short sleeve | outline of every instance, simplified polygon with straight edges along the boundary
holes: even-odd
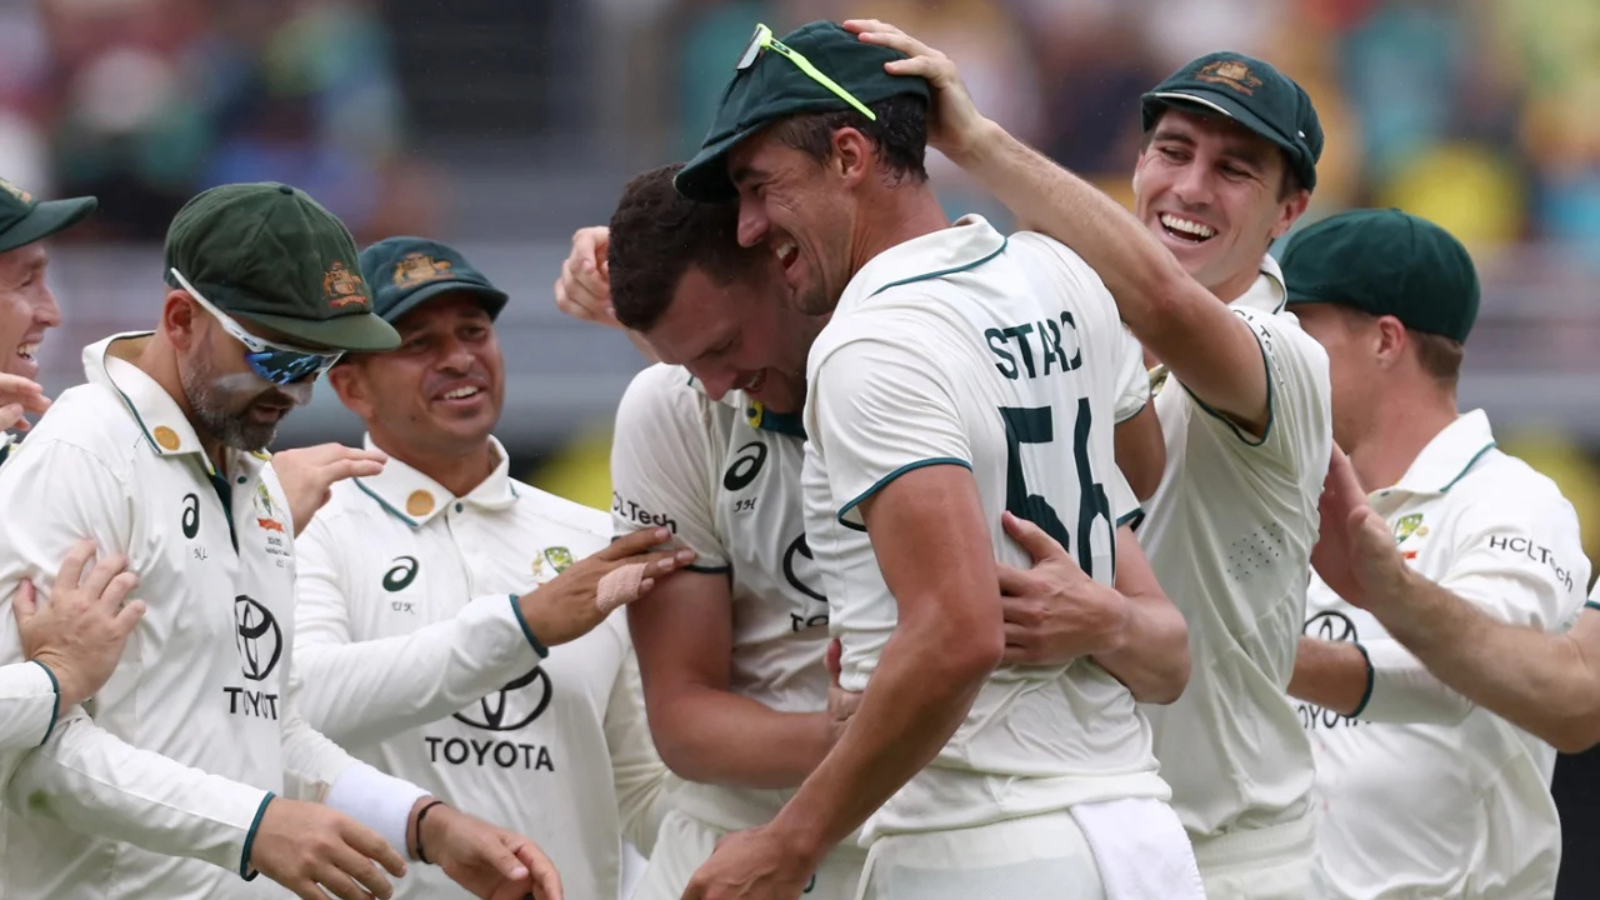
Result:
[[[1246,321],[1259,344],[1268,379],[1268,421],[1264,433],[1258,438],[1238,428],[1229,418],[1206,405],[1191,393],[1187,397],[1206,414],[1195,418],[1224,439],[1223,443],[1258,465],[1275,465],[1290,472],[1299,472],[1304,465],[1324,465],[1331,456],[1331,389],[1327,352],[1289,316],[1238,308],[1233,311]]]
[[[807,433],[819,451],[839,521],[861,527],[858,505],[904,473],[927,465],[956,464],[971,469],[971,447],[956,412],[957,402],[938,362],[905,345],[881,339],[860,338],[835,347],[815,366],[808,400]]]
[[[688,373],[680,367],[655,365],[636,375],[618,406],[611,459],[613,525],[618,535],[658,526],[668,526],[677,541],[697,552],[696,571],[723,571],[729,567],[728,554],[715,525],[715,471],[706,401],[691,387]]]
[[[1143,348],[1126,328],[1122,326],[1118,347],[1118,377],[1114,421],[1118,424],[1128,421],[1145,408],[1151,397],[1151,383],[1149,373],[1144,364]]]

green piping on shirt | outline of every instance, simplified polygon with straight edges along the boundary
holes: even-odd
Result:
[[[927,280],[961,272],[975,268],[993,259],[1005,251],[1008,247],[1009,237],[1003,237],[1001,245],[995,250],[981,258],[969,263],[944,269],[900,279],[881,286],[868,295],[869,298],[891,288],[922,280]]]
[[[1183,385],[1184,389],[1194,401],[1203,411],[1225,423],[1242,442],[1251,447],[1260,447],[1268,440],[1275,417],[1273,404],[1274,400],[1272,371],[1265,347],[1253,326],[1250,331],[1257,341],[1261,353],[1266,378],[1267,396],[1267,421],[1260,439],[1254,439],[1240,429],[1233,419],[1209,406],[1189,389],[1187,385]]]
[[[523,616],[518,602],[519,598],[516,594],[509,595],[513,613],[526,639],[541,659],[548,657],[549,651],[536,637]]]
[[[246,838],[244,842],[240,867],[240,876],[247,881],[253,881],[260,872],[250,866],[250,860],[253,843],[268,804],[273,800],[275,795],[269,791],[263,799],[247,832]]]
[[[1368,652],[1358,641],[1353,644],[1362,655],[1366,670],[1366,684],[1365,689],[1357,707],[1347,717],[1353,719],[1359,717],[1369,703],[1375,684],[1375,669],[1370,659]]]
[[[50,681],[55,698],[55,702],[47,729],[43,738],[40,742],[39,747],[47,742],[59,717],[61,700],[59,683],[57,678],[49,667],[43,663],[33,660],[35,664],[45,671]]]
[[[971,462],[953,457],[942,457],[921,460],[903,465],[881,478],[865,491],[844,505],[835,516],[841,525],[859,530],[866,530],[860,526],[845,521],[844,517],[855,507],[897,478],[912,470],[928,466],[952,464],[971,470]]]
[[[387,512],[404,522],[413,529],[420,528],[419,523],[397,510],[386,502],[381,496],[365,486],[360,478],[352,478],[353,483],[361,490],[372,498]]]
[[[1464,478],[1473,467],[1485,454],[1496,447],[1496,442],[1492,441],[1482,448],[1471,458],[1463,469],[1453,479],[1440,489],[1440,493],[1446,493],[1452,488],[1463,478]]]

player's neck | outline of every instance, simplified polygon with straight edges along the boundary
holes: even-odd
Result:
[[[1368,430],[1356,446],[1349,448],[1350,458],[1363,486],[1370,491],[1391,487],[1399,482],[1428,444],[1458,418],[1454,393],[1428,388],[1419,388],[1413,391],[1392,393],[1383,398]]]
[[[462,497],[471,493],[491,475],[500,462],[492,441],[487,439],[469,448],[454,450],[433,449],[409,446],[369,426],[373,444],[394,460],[401,462],[428,477],[450,492],[452,497]]]
[[[886,188],[863,200],[861,222],[853,240],[851,277],[879,254],[903,243],[948,228],[950,223],[931,188],[923,184],[913,187]]]
[[[1230,304],[1237,300],[1250,290],[1260,276],[1259,265],[1239,272],[1225,280],[1216,284],[1205,285],[1215,296],[1226,304]]]

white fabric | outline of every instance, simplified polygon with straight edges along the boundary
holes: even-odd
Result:
[[[864,690],[897,621],[897,609],[855,505],[897,477],[923,464],[970,467],[999,560],[1026,567],[1027,555],[1002,532],[1001,517],[1011,492],[1032,497],[1033,514],[1061,536],[1083,569],[1103,584],[1113,582],[1114,524],[1124,511],[1111,501],[1132,496],[1120,486],[1112,448],[1113,408],[1129,345],[1109,293],[1082,260],[1058,243],[1032,233],[1003,237],[977,217],[894,247],[869,262],[855,275],[808,357],[805,482],[807,536],[827,586],[831,628],[843,643],[842,686]],[[866,822],[865,839],[896,832],[965,828],[1119,797],[1166,797],[1169,789],[1156,773],[1148,727],[1126,688],[1089,659],[1057,667],[1000,667],[981,690],[967,718],[938,756]],[[1014,449],[1025,484],[1007,484]]]
[[[1205,900],[1206,896],[1190,842],[1179,819],[1167,803],[1140,798],[1075,805],[1070,811],[1091,849],[1098,868],[1107,900]]]
[[[870,848],[858,900],[970,900],[1026,897],[1030,900],[1108,900],[1091,847],[1071,814],[1063,811],[1017,818],[954,831],[890,834],[877,839]],[[1167,900],[1151,897],[1140,900]]]
[[[46,739],[57,717],[59,691],[51,673],[41,664],[27,662],[0,666],[0,763],[13,757],[13,752],[38,746]],[[10,770],[0,768],[0,784],[4,783]]]
[[[228,452],[226,480],[213,481],[211,466],[176,402],[155,381],[117,355],[133,353],[137,335],[124,334],[85,348],[87,384],[64,392],[0,472],[0,507],[31,512],[0,521],[0,663],[19,657],[9,600],[19,579],[30,576],[44,593],[73,542],[92,536],[102,552],[126,553],[149,608],[125,648],[118,669],[90,705],[93,720],[80,711],[65,716],[47,742],[24,759],[8,787],[6,823],[0,860],[9,898],[241,898],[278,894],[263,878],[245,883],[244,847],[267,793],[316,801],[355,761],[310,727],[295,709],[298,681],[292,660],[294,558],[287,505],[269,465],[253,454]],[[219,486],[231,499],[231,517],[219,497]]]
[[[410,814],[416,803],[428,793],[415,785],[389,776],[368,765],[360,764],[348,768],[331,786],[324,801],[329,807],[359,818],[364,817],[379,824],[381,836],[405,855]]]
[[[1185,615],[1193,663],[1189,684],[1175,704],[1144,708],[1152,724],[1163,777],[1173,786],[1173,805],[1196,844],[1225,833],[1273,827],[1309,814],[1313,776],[1310,748],[1286,691],[1304,612],[1305,574],[1318,532],[1318,502],[1332,449],[1330,387],[1326,352],[1289,315],[1270,312],[1282,304],[1283,286],[1269,257],[1252,289],[1231,306],[1257,336],[1265,363],[1270,395],[1269,424],[1259,441],[1236,428],[1231,421],[1206,409],[1177,379],[1169,379],[1154,400],[1166,440],[1167,466],[1138,533],[1159,582]]]
[[[1330,897],[1370,900],[1422,896],[1465,898],[1549,897],[1554,893],[1561,852],[1560,822],[1549,789],[1556,757],[1554,748],[1437,683],[1366,611],[1351,607],[1314,578],[1306,634],[1356,642],[1366,648],[1375,670],[1370,696],[1354,720],[1302,703],[1302,714],[1316,754],[1318,795],[1325,809],[1319,834],[1320,876]],[[1372,506],[1394,530],[1399,548],[1414,570],[1501,621],[1552,632],[1565,631],[1582,611],[1591,566],[1583,553],[1575,511],[1552,481],[1497,448],[1483,412],[1463,414],[1428,444],[1397,485],[1371,493]],[[1421,724],[1394,723],[1409,710]],[[1387,722],[1366,721],[1374,711]]]
[[[691,877],[711,855],[717,844],[730,830],[718,828],[680,810],[668,812],[664,819],[646,870],[631,900],[680,900]],[[805,888],[804,897],[808,900],[855,900],[866,858],[866,850],[845,842],[829,852]]]
[[[616,897],[622,865],[622,835],[648,851],[665,807],[669,776],[650,739],[623,613],[616,613],[590,634],[552,649],[542,663],[527,637],[513,600],[608,543],[607,515],[510,479],[505,451],[496,442],[500,463],[482,483],[460,498],[393,456],[379,476],[340,483],[298,541],[300,576],[297,588],[297,661],[307,684],[302,696],[306,717],[371,766],[414,782],[453,806],[532,838],[552,857],[572,897]],[[415,866],[396,885],[396,898],[469,897],[437,867]]]
[[[1233,900],[1303,900],[1319,896],[1314,886],[1317,817],[1313,814],[1273,826],[1239,831],[1213,837],[1194,846],[1196,861],[1200,864],[1206,897]]]

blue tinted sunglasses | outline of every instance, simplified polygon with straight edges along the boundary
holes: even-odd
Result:
[[[244,345],[247,351],[244,355],[245,361],[258,376],[277,385],[286,385],[308,378],[319,377],[341,359],[344,351],[322,352],[294,348],[272,342],[253,334],[208,301],[174,268],[170,270],[183,289],[220,323],[224,331]]]

